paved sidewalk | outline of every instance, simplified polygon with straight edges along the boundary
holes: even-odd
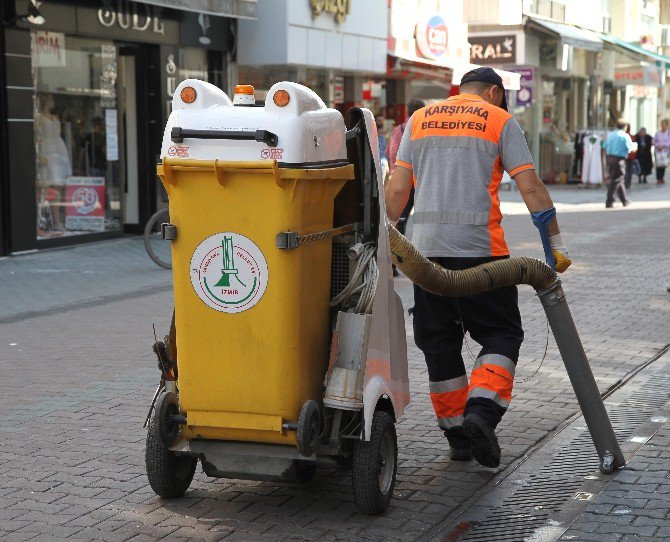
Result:
[[[21,256],[0,261],[0,319],[0,436],[0,540],[237,540],[417,540],[575,412],[576,402],[552,338],[546,358],[534,378],[545,349],[546,321],[536,296],[526,287],[520,288],[520,303],[526,334],[512,404],[498,431],[503,451],[502,466],[495,470],[449,462],[445,439],[436,428],[430,404],[424,361],[411,340],[411,321],[407,321],[412,403],[398,425],[400,460],[395,497],[386,514],[373,518],[358,513],[352,501],[348,472],[323,469],[306,490],[291,485],[208,479],[199,471],[185,498],[167,502],[155,497],[147,485],[143,464],[144,432],[141,426],[159,375],[150,348],[153,339],[152,322],[163,334],[171,313],[170,274],[144,259],[139,239],[125,239],[80,248]],[[601,390],[607,389],[670,342],[670,299],[664,288],[670,277],[670,257],[666,243],[670,192],[665,186],[654,193],[655,208],[597,209],[561,214],[561,225],[575,264],[564,278],[565,292]],[[514,254],[541,257],[537,235],[527,216],[511,214],[504,222]],[[406,278],[396,281],[406,308],[411,306],[411,288]]]
[[[24,318],[47,311],[56,311],[64,308],[122,297],[141,291],[169,290],[171,286],[171,272],[158,267],[149,259],[140,236],[130,236],[119,239],[88,244],[62,249],[57,249],[9,257],[0,259],[0,322]]]

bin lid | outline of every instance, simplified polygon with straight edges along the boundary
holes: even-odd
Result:
[[[187,79],[176,88],[172,102],[172,110],[165,129],[160,157],[236,161],[275,160],[285,167],[334,167],[348,163],[346,149],[346,130],[342,115],[337,110],[328,108],[317,94],[305,86],[291,82],[278,82],[270,88],[263,106],[235,105],[221,89],[207,82],[195,79]]]

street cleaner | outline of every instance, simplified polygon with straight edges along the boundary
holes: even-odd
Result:
[[[408,199],[411,187],[415,186],[415,206],[412,242],[423,255],[447,269],[461,270],[510,256],[504,236],[498,191],[504,170],[514,179],[540,233],[547,263],[559,272],[566,271],[571,261],[561,237],[551,197],[536,173],[531,155],[520,127],[508,112],[502,79],[492,68],[482,67],[466,73],[462,78],[459,95],[421,109],[414,113],[400,143],[395,170],[385,189],[387,215],[392,222],[398,219]],[[465,297],[451,298],[432,294],[414,285],[414,340],[424,354],[428,370],[431,400],[440,426],[449,441],[451,460],[467,461],[474,457],[484,467],[498,467],[501,451],[494,431],[511,401],[514,374],[523,337],[516,285]],[[466,330],[482,347],[468,381],[461,351]]]

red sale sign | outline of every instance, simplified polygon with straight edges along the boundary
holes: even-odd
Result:
[[[66,179],[66,191],[65,195],[66,203],[66,229],[84,231],[103,231],[105,227],[105,185],[106,181],[104,177],[85,177],[73,176]]]

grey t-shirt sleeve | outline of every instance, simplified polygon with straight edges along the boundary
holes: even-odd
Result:
[[[411,145],[412,117],[410,117],[405,127],[398,150],[396,160],[396,165],[408,167],[412,167],[411,152]]]
[[[518,123],[514,118],[510,118],[505,124],[501,133],[499,144],[499,150],[503,168],[512,176],[521,171],[534,168],[533,160],[523,133]]]

